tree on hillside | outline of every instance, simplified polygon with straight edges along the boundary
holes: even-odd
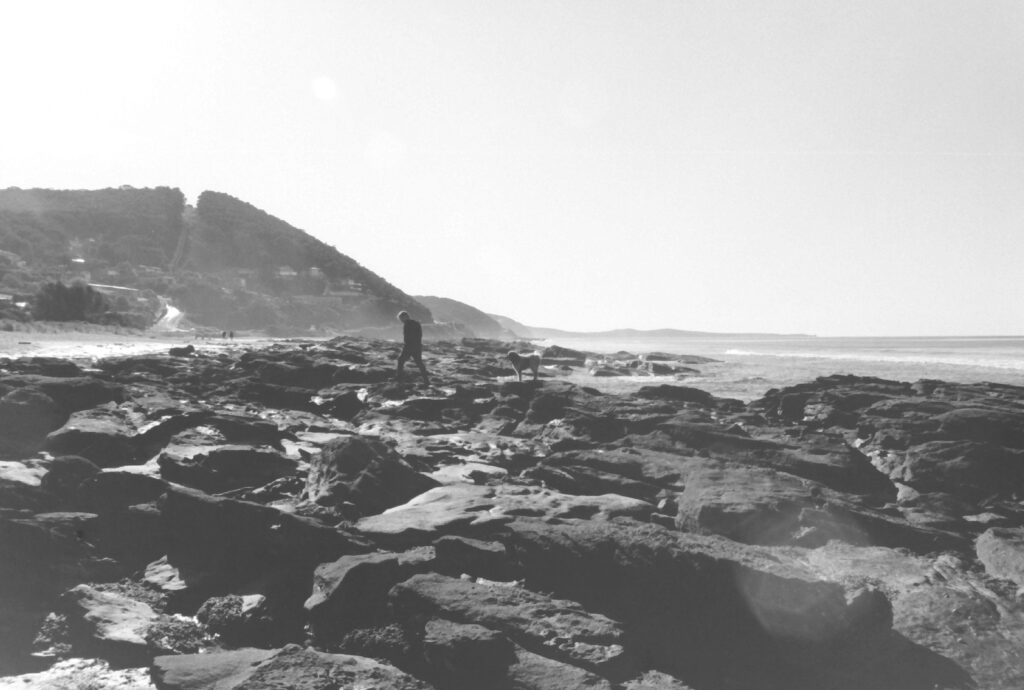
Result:
[[[33,315],[35,319],[58,321],[97,321],[111,307],[106,297],[82,281],[77,281],[68,286],[59,281],[44,284],[33,300]]]

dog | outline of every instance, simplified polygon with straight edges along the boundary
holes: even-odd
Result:
[[[518,376],[518,381],[522,383],[523,377],[523,371],[529,369],[533,371],[533,380],[537,381],[541,364],[541,356],[538,352],[530,353],[518,353],[514,351],[510,351],[506,356]]]

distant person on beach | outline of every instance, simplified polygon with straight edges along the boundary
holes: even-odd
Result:
[[[396,377],[400,382],[403,378],[403,370],[406,361],[411,358],[419,368],[425,383],[429,384],[429,377],[424,363],[422,359],[422,327],[419,322],[411,318],[407,311],[402,311],[396,316],[403,324],[403,348],[397,360]]]

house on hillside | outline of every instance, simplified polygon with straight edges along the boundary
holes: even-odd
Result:
[[[328,284],[323,295],[338,299],[344,304],[357,304],[365,300],[367,296],[364,286],[358,282],[350,279],[348,280],[343,280],[333,284]]]

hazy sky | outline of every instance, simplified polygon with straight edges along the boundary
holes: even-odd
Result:
[[[620,327],[817,333],[821,335],[1024,334],[1024,1],[600,1],[298,0],[71,2],[1,0],[0,187],[98,188],[124,185],[181,187],[191,202],[206,188],[229,193],[321,238],[409,293],[448,296],[532,325],[592,330]]]

